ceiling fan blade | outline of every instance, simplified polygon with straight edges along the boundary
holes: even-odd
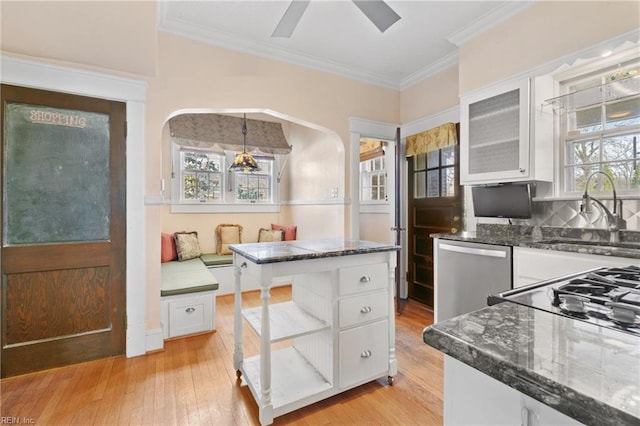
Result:
[[[382,0],[369,0],[359,1],[353,0],[353,2],[372,22],[383,34],[387,29],[401,18],[395,11]]]
[[[311,0],[292,0],[290,4],[274,31],[271,37],[280,37],[289,38],[292,34],[309,4]]]

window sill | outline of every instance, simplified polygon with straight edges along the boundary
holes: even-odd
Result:
[[[360,213],[371,214],[388,214],[390,210],[389,203],[372,203],[370,204],[360,204]]]
[[[245,204],[221,204],[219,205],[194,203],[192,204],[171,204],[171,213],[280,213],[280,205],[276,204],[253,204],[249,203]]]

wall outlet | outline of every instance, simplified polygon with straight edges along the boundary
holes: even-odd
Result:
[[[333,198],[337,198],[338,196],[338,188],[336,187],[332,187],[331,190],[331,197]]]

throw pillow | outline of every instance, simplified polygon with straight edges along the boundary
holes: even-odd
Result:
[[[271,224],[271,229],[274,230],[283,230],[284,232],[284,240],[287,241],[296,240],[297,232],[297,226],[286,226],[274,224]]]
[[[272,242],[283,241],[283,237],[284,231],[282,230],[270,230],[262,228],[259,231],[258,242]]]
[[[178,260],[181,261],[187,260],[199,257],[202,253],[199,244],[197,236],[197,232],[193,231],[191,232],[178,232],[174,233],[174,236],[176,245],[176,249],[178,256]]]
[[[229,248],[229,244],[237,244],[241,243],[242,226],[235,224],[221,224],[216,227],[217,244],[217,248],[216,252],[218,255],[233,254]]]
[[[178,257],[174,236],[171,234],[165,233],[161,233],[161,263],[178,260]]]

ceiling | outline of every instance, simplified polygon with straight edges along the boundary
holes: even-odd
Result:
[[[385,2],[402,18],[383,33],[349,0],[312,0],[304,13],[290,38],[276,38],[271,35],[290,4],[289,0],[243,1],[195,1],[173,0],[159,2],[159,30],[181,35],[227,48],[300,65],[385,87],[400,90],[411,86],[429,76],[457,63],[457,46],[494,25],[509,18],[532,4],[536,0],[494,1],[479,0],[469,1],[439,1],[425,0],[399,1],[389,0]]]

